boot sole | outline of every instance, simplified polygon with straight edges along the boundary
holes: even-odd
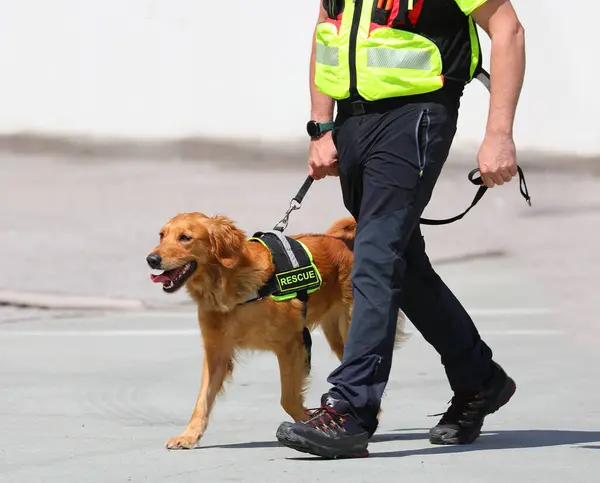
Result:
[[[275,434],[280,444],[300,452],[310,454],[328,459],[364,458],[369,456],[368,450],[361,446],[356,446],[342,450],[325,446],[315,443],[300,435],[294,434],[290,434],[287,428],[279,428]]]
[[[480,435],[482,426],[486,417],[494,413],[507,404],[516,392],[516,384],[512,378],[508,377],[507,381],[497,397],[496,402],[486,414],[482,420],[481,424],[476,432],[475,432],[466,439],[462,439],[459,437],[444,438],[442,434],[440,437],[430,436],[430,444],[443,445],[472,444]]]

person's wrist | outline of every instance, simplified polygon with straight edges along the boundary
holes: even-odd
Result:
[[[316,112],[312,112],[310,118],[312,120],[320,123],[331,122],[333,121],[333,118],[331,114],[325,114]]]
[[[325,122],[329,122],[333,121],[333,110],[329,109],[318,108],[316,109],[310,109],[310,119],[315,121],[324,123]]]
[[[494,126],[490,126],[486,131],[485,137],[489,139],[504,140],[512,140],[513,136],[513,132],[511,128],[506,127]]]

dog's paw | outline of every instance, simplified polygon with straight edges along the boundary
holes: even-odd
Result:
[[[199,440],[201,436],[197,435],[182,434],[180,436],[169,439],[166,443],[166,449],[172,450],[191,449],[195,447]]]

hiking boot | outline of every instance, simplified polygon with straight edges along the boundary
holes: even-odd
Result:
[[[476,440],[480,434],[483,423],[486,416],[495,412],[507,403],[516,391],[516,384],[497,363],[493,363],[493,373],[490,379],[478,393],[472,394],[462,394],[456,393],[450,402],[450,406],[436,426],[430,429],[429,434],[430,444],[470,444]]]
[[[295,423],[285,422],[280,425],[277,431],[276,436],[280,443],[288,447],[304,453],[308,453],[326,458],[351,458],[368,456],[367,448],[369,435],[356,421],[348,402],[335,399],[325,393],[321,399],[321,407],[306,411],[310,417],[308,421]]]

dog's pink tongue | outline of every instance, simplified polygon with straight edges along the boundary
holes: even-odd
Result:
[[[166,276],[163,272],[163,274],[157,275],[152,274],[150,275],[152,282],[157,283],[163,283],[171,281],[170,277]]]

